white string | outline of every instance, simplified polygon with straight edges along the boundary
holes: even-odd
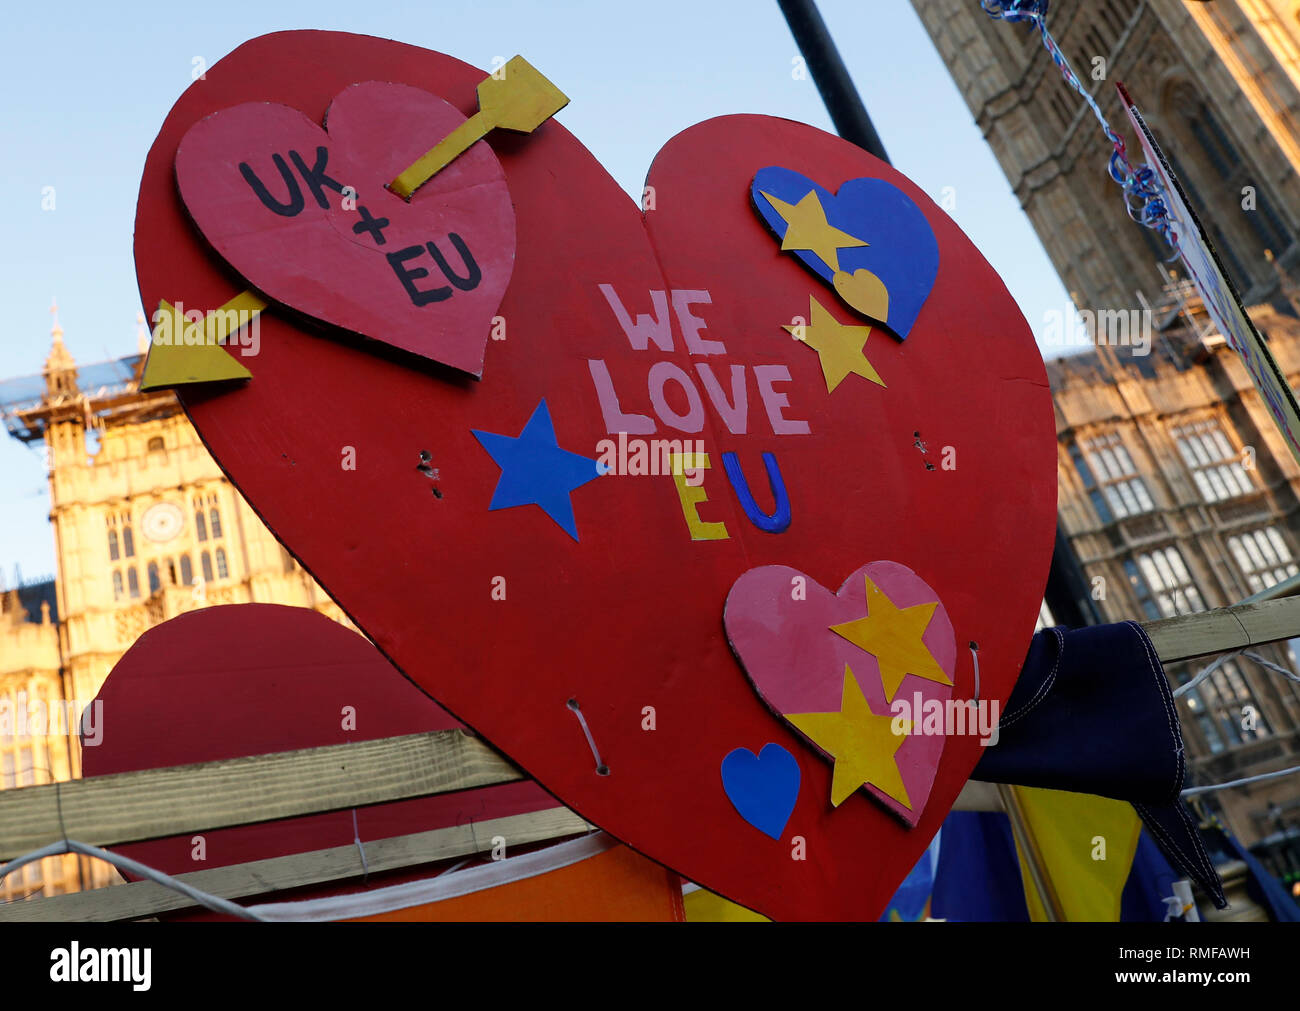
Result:
[[[439,877],[456,872],[470,862],[470,858],[463,859],[435,876],[435,877]]]
[[[576,699],[571,699],[566,703],[579,721],[596,763],[596,772],[600,775],[608,775],[609,771],[607,766],[603,763],[593,737],[584,716],[581,711]]]
[[[1276,664],[1257,654],[1252,652],[1244,652],[1243,655],[1266,669],[1278,674],[1295,683],[1300,684],[1300,677],[1288,669]]]
[[[363,885],[368,882],[369,869],[366,853],[362,842],[359,835],[358,821],[355,807],[352,811],[352,816],[354,831],[354,842],[360,854],[361,861],[363,872]]]
[[[104,861],[121,870],[146,878],[186,896],[198,904],[212,910],[246,920],[265,921],[264,917],[230,901],[195,888],[176,878],[124,856],[93,846],[68,839],[63,839],[14,859],[0,866],[0,882],[12,871],[49,856],[61,855],[67,853],[78,853]]]
[[[1173,691],[1173,697],[1178,698],[1183,697],[1227,662],[1240,656],[1244,656],[1263,668],[1279,675],[1294,683],[1300,684],[1300,677],[1293,672],[1243,647],[1237,651],[1223,654],[1185,683]],[[1186,798],[1220,790],[1273,779],[1300,772],[1300,765],[1289,768],[1256,775],[1218,784],[1190,788],[1182,791],[1180,796]]]
[[[1256,775],[1223,783],[1186,789],[1181,792],[1180,796],[1185,798],[1224,789],[1272,779],[1300,772],[1300,765],[1290,768]]]
[[[601,834],[582,836],[521,855],[464,868],[453,873],[447,872],[432,877],[362,892],[295,901],[262,904],[254,907],[265,919],[288,922],[333,921],[374,915],[464,896],[546,874],[580,862],[605,852],[617,844],[611,837]]]
[[[1181,698],[1214,673],[1224,664],[1242,654],[1242,649],[1231,653],[1226,653],[1220,656],[1184,684],[1174,689],[1172,694],[1174,698]]]
[[[1268,660],[1259,654],[1247,651],[1244,647],[1236,651],[1222,655],[1184,684],[1174,689],[1173,696],[1178,699],[1191,691],[1228,661],[1240,656],[1244,656],[1263,668],[1279,675],[1294,683],[1300,684],[1300,677],[1290,670]]]

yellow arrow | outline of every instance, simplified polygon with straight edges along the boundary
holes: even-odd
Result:
[[[566,106],[570,100],[521,56],[516,56],[478,85],[479,112],[461,124],[390,183],[388,188],[408,200],[418,188],[495,127],[528,134]],[[205,316],[201,331],[165,300],[160,303],[153,337],[142,375],[141,392],[186,384],[252,377],[250,371],[221,348],[229,336],[260,314],[267,304],[249,289]]]
[[[408,201],[414,192],[434,175],[494,128],[529,134],[568,104],[569,99],[521,56],[517,55],[478,85],[477,92],[480,109],[394,179],[387,187]]]
[[[266,303],[251,291],[244,291],[205,316],[202,325],[188,321],[177,308],[163,300],[154,316],[155,327],[140,384],[141,392],[187,384],[245,378],[251,378],[251,373],[222,347],[225,341],[242,327],[255,319],[266,307]]]

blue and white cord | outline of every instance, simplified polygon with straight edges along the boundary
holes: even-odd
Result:
[[[1108,167],[1109,176],[1124,189],[1127,213],[1133,220],[1160,233],[1177,256],[1178,239],[1155,171],[1146,163],[1134,168],[1127,158],[1125,140],[1112,128],[1098,104],[1083,85],[1046,25],[1049,0],[980,0],[980,7],[991,17],[1009,22],[1030,22],[1038,29],[1045,47],[1067,83],[1084,98],[1102,127],[1113,148]]]

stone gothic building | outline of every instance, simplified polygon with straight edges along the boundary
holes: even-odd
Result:
[[[1168,155],[1248,306],[1271,299],[1278,294],[1278,276],[1264,253],[1269,250],[1289,275],[1300,278],[1300,176],[1300,0],[1218,0],[1212,3],[1153,0],[1053,0],[1047,22],[1074,68],[1139,161],[1140,151],[1117,97],[1115,83],[1122,80]],[[989,18],[976,0],[911,0],[1064,283],[1079,306],[1096,310],[1139,307],[1135,291],[1146,291],[1154,303],[1165,280],[1162,263],[1169,253],[1157,235],[1128,221],[1118,187],[1104,172],[1111,146],[1085,102],[1063,81],[1033,27]]]
[[[1112,148],[1085,102],[1064,82],[1033,27],[992,19],[972,0],[912,1],[1078,309],[1094,315],[1139,309],[1151,354],[1111,347],[1049,362],[1058,429],[1059,518],[1105,620],[1150,620],[1236,603],[1300,572],[1300,474],[1242,364],[1212,327],[1189,284],[1169,275],[1168,250],[1156,234],[1129,221],[1119,187],[1104,172]],[[1122,80],[1142,111],[1293,388],[1300,386],[1300,241],[1300,0],[1052,0],[1047,22],[1070,62],[1138,161],[1141,153],[1113,86]],[[1240,656],[1178,699],[1193,782],[1215,783],[1300,765],[1300,687]],[[1300,879],[1300,775],[1212,794],[1211,803],[1243,841],[1271,851],[1280,877]],[[1298,670],[1300,639],[1257,651],[1264,659]],[[1205,664],[1167,667],[1176,687]]]

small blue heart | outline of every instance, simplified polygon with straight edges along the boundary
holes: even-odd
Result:
[[[781,240],[786,235],[787,222],[763,194],[768,194],[788,204],[797,204],[811,192],[816,192],[828,224],[869,244],[838,249],[837,254],[839,269],[848,276],[863,268],[878,277],[888,292],[887,318],[879,319],[898,339],[906,339],[933,287],[938,272],[940,248],[926,215],[907,194],[883,179],[864,177],[846,181],[835,195],[798,172],[777,165],[759,169],[751,185],[751,199],[755,209],[771,231]],[[835,271],[811,250],[790,250],[807,268],[832,285]]]
[[[801,775],[798,763],[790,752],[776,743],[767,743],[757,756],[746,748],[737,748],[726,755],[721,764],[721,774],[724,791],[740,815],[750,824],[774,839],[779,839],[796,803],[800,787]]]

